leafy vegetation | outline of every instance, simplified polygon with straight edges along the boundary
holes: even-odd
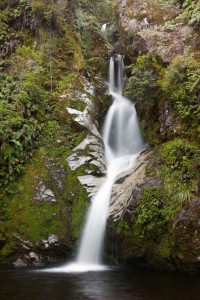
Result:
[[[0,178],[0,185],[10,191],[9,183],[15,180],[22,171],[24,163],[30,160],[33,155],[35,148],[42,142],[39,136],[45,130],[47,122],[51,119],[57,120],[59,108],[55,109],[56,104],[55,100],[58,96],[58,93],[66,92],[68,87],[76,76],[78,77],[81,59],[80,47],[72,30],[63,27],[64,22],[60,20],[62,7],[56,6],[56,11],[51,1],[32,1],[30,6],[29,1],[24,0],[1,3],[1,22],[3,22],[1,27],[2,55],[1,65],[0,86],[0,149],[1,153],[0,160],[1,167]],[[12,49],[4,51],[4,46],[10,43],[13,45]],[[61,74],[64,70],[68,72],[67,76],[61,78]],[[48,26],[46,30],[41,29],[47,22]],[[79,55],[79,62],[74,61]],[[62,43],[65,43],[67,50],[63,47]],[[74,43],[78,44],[74,51]],[[72,52],[67,49],[73,48]],[[76,69],[73,73],[72,68]],[[41,46],[41,39],[43,42]]]
[[[159,174],[164,181],[164,185],[167,192],[170,198],[174,199],[174,201],[181,202],[183,206],[196,197],[198,192],[199,172],[199,163],[200,153],[198,147],[190,143],[180,139],[175,139],[172,141],[170,141],[165,144],[163,144],[160,150],[161,155],[158,164]],[[177,178],[179,179],[177,183]]]
[[[200,4],[199,0],[163,0],[164,2],[168,2],[169,4],[173,4],[180,5],[182,9],[182,10],[179,16],[178,15],[178,19],[182,21],[186,24],[190,25],[198,29],[200,29]]]
[[[22,32],[30,28],[30,15],[31,7],[29,1],[25,0],[16,0],[11,2],[9,1],[1,1],[0,4],[0,41],[1,45],[0,50],[0,61],[1,65],[5,63],[1,60],[7,56],[5,55],[11,54],[24,38]]]
[[[135,102],[145,135],[152,145],[162,141],[154,136],[161,134],[156,131],[158,127],[158,120],[163,104],[166,100],[170,100],[180,126],[179,127],[179,135],[186,138],[190,136],[194,141],[199,142],[199,106],[198,102],[199,96],[200,65],[198,61],[189,56],[183,56],[177,55],[168,66],[164,65],[159,59],[151,54],[139,56],[134,64],[128,67],[131,71],[131,75],[127,83],[125,94],[127,96]]]
[[[152,118],[155,114],[155,108],[157,104],[159,97],[159,86],[157,82],[159,74],[162,70],[157,58],[151,54],[142,55],[137,58],[135,64],[131,65],[127,68],[131,70],[131,75],[128,81],[125,91],[125,95],[132,99],[136,104],[138,108],[140,114],[144,116],[144,118],[150,115]]]
[[[199,130],[199,120],[198,122],[199,108],[198,99],[200,91],[199,87],[200,73],[200,66],[199,62],[188,56],[178,56],[173,59],[171,63],[164,71],[164,75],[160,82],[163,93],[165,97],[168,96],[172,101],[174,107],[177,111],[182,125],[182,130],[180,134],[183,136],[192,138],[198,142],[200,141]]]
[[[170,214],[169,207],[166,207],[166,200],[162,190],[158,188],[151,188],[145,190],[142,197],[142,200],[139,202],[135,212],[134,213],[133,217],[134,219],[137,214],[136,225],[136,226],[141,228],[139,229],[138,229],[143,236],[148,235],[154,235],[154,238],[163,234],[163,231],[166,231],[166,225]]]
[[[159,104],[161,97],[161,88],[159,82],[159,78],[162,77],[163,72],[164,68],[160,59],[152,54],[150,53],[139,56],[136,60],[136,62],[128,67],[128,70],[130,70],[131,74],[130,78],[128,80],[125,91],[125,95],[134,101],[137,109],[138,115],[141,121],[141,125],[145,136],[152,144],[159,144],[158,127],[159,127],[157,122],[159,113]]]
[[[12,71],[13,76],[5,74],[1,74],[0,99],[0,115],[1,113],[0,130],[1,167],[1,184],[7,185],[11,181],[15,180],[15,177],[20,174],[23,165],[33,154],[32,149],[37,145],[36,141],[39,134],[46,119],[46,113],[50,111],[51,104],[47,102],[48,92],[44,85],[45,72],[41,65],[41,53],[38,51],[34,51],[29,47],[23,46],[18,48],[16,54],[13,58]],[[30,64],[27,66],[27,61]]]

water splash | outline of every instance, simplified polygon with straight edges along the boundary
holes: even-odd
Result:
[[[144,147],[143,141],[141,136],[134,104],[124,97],[122,95],[125,79],[125,71],[122,55],[116,55],[110,59],[109,76],[109,90],[113,100],[113,102],[107,114],[103,128],[103,139],[105,146],[105,154],[107,162],[107,175],[104,183],[97,194],[93,199],[87,215],[86,221],[82,236],[78,255],[76,261],[61,268],[50,269],[50,271],[59,272],[75,272],[96,271],[105,270],[106,267],[101,264],[101,256],[104,238],[107,214],[113,184],[117,175],[133,166],[134,163],[138,155]]]

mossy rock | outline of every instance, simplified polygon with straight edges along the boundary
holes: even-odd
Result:
[[[200,206],[200,202],[199,197],[189,203],[177,216],[174,221],[170,229],[170,237],[173,242],[172,249],[171,253],[172,257],[176,264],[178,269],[181,269],[185,271],[196,272],[200,272],[199,242],[199,227],[200,219],[199,221]]]
[[[88,59],[86,62],[86,68],[89,73],[89,74],[94,76],[98,74],[101,74],[101,76],[106,76],[108,71],[107,65],[107,61],[105,61],[105,58],[99,57],[95,57]]]
[[[76,173],[72,173],[66,162],[66,157],[71,153],[71,149],[79,143],[82,139],[82,131],[80,134],[76,133],[70,135],[72,139],[69,144],[64,144],[69,140],[69,136],[64,136],[65,132],[60,126],[56,121],[50,121],[47,128],[48,134],[44,139],[45,145],[36,151],[31,162],[25,166],[25,172],[11,187],[12,194],[2,194],[2,202],[1,200],[4,209],[0,209],[4,217],[4,222],[1,227],[1,258],[4,262],[12,260],[16,255],[20,256],[24,251],[21,241],[26,241],[31,244],[30,249],[48,255],[48,251],[44,252],[40,246],[42,240],[48,239],[49,233],[57,236],[62,249],[58,250],[68,253],[71,251],[77,238],[80,234],[80,230],[84,216],[88,203],[87,196],[83,187],[79,184]],[[14,237],[19,236],[20,240]],[[63,129],[67,129],[63,124]],[[3,204],[5,201],[6,207]]]
[[[97,57],[104,58],[108,56],[108,43],[105,38],[102,34],[98,27],[87,27],[89,28],[85,28],[81,33],[81,39],[83,51],[86,59],[91,58]]]

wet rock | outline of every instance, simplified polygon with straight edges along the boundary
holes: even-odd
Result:
[[[91,157],[89,156],[78,156],[78,154],[76,153],[74,153],[71,155],[66,159],[69,166],[72,171],[76,170],[78,168],[83,165],[84,165],[89,162],[91,161]]]
[[[16,268],[21,268],[31,266],[39,267],[44,266],[44,264],[43,257],[41,255],[37,254],[34,252],[29,252],[20,258],[16,260],[13,264]]]
[[[49,235],[47,240],[42,240],[41,243],[44,247],[45,248],[49,248],[51,246],[55,246],[59,245],[59,240],[57,236],[53,234],[51,234]]]
[[[85,82],[84,87],[85,92],[86,92],[92,96],[96,95],[95,94],[95,86],[92,84],[88,82]]]
[[[28,266],[26,262],[25,261],[21,259],[17,259],[13,264],[15,267],[19,268],[23,267],[27,267]]]
[[[79,181],[84,187],[85,188],[89,198],[91,199],[97,192],[101,186],[104,182],[105,181],[105,177],[98,177],[91,175],[86,175],[84,176],[78,176],[78,179]]]
[[[164,107],[164,112],[160,115],[159,119],[160,125],[160,133],[163,139],[163,140],[172,138],[176,137],[177,132],[180,126],[178,123],[178,122],[174,115],[175,112],[174,111],[172,108],[171,103],[168,101],[166,101]]]
[[[58,202],[56,201],[54,193],[48,188],[47,188],[42,180],[39,176],[36,176],[35,178],[37,182],[38,186],[37,186],[34,198],[34,200],[39,201],[49,201],[53,203],[54,203]]]
[[[199,33],[192,27],[182,24],[176,18],[180,12],[180,8],[177,6],[169,5],[165,3],[160,3],[157,1],[152,0],[144,1],[137,0],[129,1],[119,0],[118,2],[121,9],[119,16],[119,22],[120,38],[128,56],[131,57],[141,53],[152,52],[160,56],[164,62],[170,62],[176,55],[180,55],[193,53],[195,55],[199,55],[196,50],[199,43]]]
[[[83,126],[84,127],[86,127],[89,131],[90,132],[94,135],[100,138],[100,135],[91,117],[86,109],[82,112],[75,109],[69,108],[67,108],[67,110],[70,114],[75,115],[74,120],[75,121],[79,124]]]
[[[22,249],[20,251],[21,255],[20,256],[13,264],[15,267],[19,267],[35,266],[39,266],[43,265],[41,257],[32,250],[35,248],[35,245],[31,242],[28,240],[24,240],[21,236],[17,235],[13,235],[13,236],[16,240],[17,252],[18,254],[18,249]]]
[[[58,162],[53,159],[48,158],[46,162],[45,161],[45,166],[46,166],[49,172],[50,182],[51,180],[51,186],[55,186],[55,190],[56,189],[60,192],[62,192],[64,190],[65,186],[65,179],[67,175],[67,173],[64,167],[61,163]]]
[[[99,171],[98,173],[105,174],[106,169],[105,164],[104,152],[104,148],[102,143],[102,139],[97,138],[97,137],[90,134],[75,148],[73,149],[74,153],[71,155],[66,159],[71,170],[73,171],[80,167],[81,166],[85,165],[86,173],[88,172],[87,168],[88,164],[93,165],[98,167]],[[85,156],[84,154],[86,150],[87,149],[88,149],[87,154],[89,155]]]
[[[23,260],[26,264],[28,266],[34,266],[39,267],[44,266],[44,264],[43,257],[40,255],[34,252],[31,252],[27,254],[23,257]]]
[[[133,167],[126,171],[122,173],[117,177],[113,186],[109,209],[107,214],[115,221],[121,219],[124,214],[127,210],[131,203],[135,199],[139,198],[142,189],[147,186],[145,174],[145,169],[148,159],[150,152],[144,151],[138,158],[136,163]]]
[[[17,241],[21,248],[28,250],[29,250],[33,247],[33,243],[30,242],[30,241],[22,239],[19,235],[16,234],[12,236],[17,240]]]
[[[95,107],[92,98],[89,97],[94,96],[94,86],[88,82],[86,80],[84,88],[86,92],[87,93],[81,93],[78,91],[74,92],[70,97],[70,98],[74,99],[74,102],[83,102],[83,104],[86,104],[85,108],[83,111],[69,107],[66,108],[69,114],[74,115],[74,121],[78,123],[80,125],[84,127],[91,133],[99,138],[101,138],[101,136],[97,128],[98,125],[95,119],[91,116],[95,114]],[[89,95],[86,94],[88,93]]]
[[[88,95],[94,96],[94,86],[85,81],[84,89],[86,93],[82,93],[82,94],[78,92],[75,94],[75,98],[85,103],[87,105],[83,111],[68,107],[67,109],[68,113],[74,115],[74,121],[87,129],[88,133],[86,137],[78,146],[73,149],[73,152],[66,160],[71,170],[74,171],[83,166],[84,168],[85,176],[78,176],[79,181],[84,187],[90,199],[95,194],[102,182],[102,178],[101,177],[105,175],[106,171],[106,166],[104,154],[104,147],[102,138],[98,128],[97,120],[92,117],[95,113],[94,103],[93,102]]]
[[[192,271],[200,271],[200,262],[199,258],[200,250],[200,228],[199,224],[200,208],[200,200],[199,198],[190,202],[185,209],[184,209],[178,214],[174,220],[170,233],[174,242],[172,251],[173,255],[173,258],[176,263],[178,268],[180,268]]]

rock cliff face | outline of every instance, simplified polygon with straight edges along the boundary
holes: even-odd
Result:
[[[149,180],[145,175],[145,169],[148,159],[149,152],[145,151],[137,158],[136,165],[127,171],[122,173],[118,175],[113,186],[111,199],[108,214],[110,218],[114,219],[114,221],[120,220],[123,217],[131,203],[137,193],[140,193],[140,188],[143,184]]]
[[[164,62],[169,62],[177,55],[181,55],[185,54],[188,55],[192,54],[194,57],[199,58],[199,32],[190,26],[184,24],[178,17],[180,14],[180,9],[178,6],[168,5],[166,3],[152,0],[142,1],[129,1],[123,0],[118,2],[120,10],[119,17],[120,38],[126,53],[130,58],[143,53],[152,52],[160,56]]]
[[[105,176],[106,172],[106,165],[104,155],[104,147],[101,135],[97,128],[99,125],[97,121],[91,116],[95,114],[95,109],[96,109],[92,100],[88,98],[86,94],[80,94],[79,97],[86,105],[85,110],[81,111],[69,108],[67,108],[68,112],[73,115],[74,121],[85,128],[88,133],[85,139],[77,146],[73,149],[73,153],[67,157],[67,162],[71,170],[74,171],[81,167],[84,167],[84,176],[78,176],[79,181],[85,188],[90,199],[95,194],[98,189],[102,182],[102,176]],[[94,89],[95,89],[93,85],[89,85],[86,90],[90,95],[94,97]]]

